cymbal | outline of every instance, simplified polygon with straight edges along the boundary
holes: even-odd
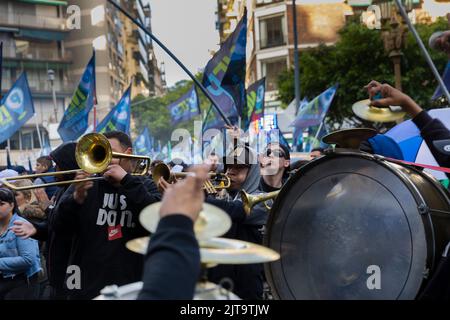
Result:
[[[266,247],[249,242],[231,239],[221,238],[213,238],[199,241],[200,249],[201,263],[209,267],[219,264],[251,264],[268,262],[278,260],[281,256],[273,250]],[[150,237],[142,237],[127,242],[126,247],[133,252],[141,254],[146,254]]]
[[[353,104],[352,109],[355,115],[362,119],[373,122],[394,122],[403,119],[406,113],[402,111],[393,111],[392,108],[398,108],[393,106],[386,108],[382,108],[370,106],[370,99],[365,99],[367,100],[362,100],[357,102]]]
[[[354,128],[350,129],[346,129],[333,132],[323,137],[322,141],[327,144],[336,144],[338,148],[359,149],[360,143],[376,135],[377,131],[373,129],[367,128]]]
[[[194,229],[197,239],[200,240],[207,239],[223,235],[228,231],[231,226],[231,220],[228,214],[221,209],[208,203],[204,203],[202,211],[201,211],[197,220],[194,225]],[[146,207],[141,212],[139,218],[140,222],[145,229],[153,233],[155,232],[160,219],[159,212],[161,206],[161,202],[157,202]]]

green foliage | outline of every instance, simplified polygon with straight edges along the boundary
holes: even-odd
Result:
[[[141,95],[136,96],[132,102],[132,115],[136,125],[135,136],[141,132],[146,125],[149,129],[151,134],[156,140],[161,140],[161,144],[163,145],[169,141],[173,130],[177,128],[184,128],[188,130],[192,133],[194,128],[193,121],[185,122],[181,123],[174,127],[171,124],[169,111],[167,110],[167,106],[178,99],[192,87],[193,81],[183,80],[177,83],[172,87],[168,91],[163,97],[146,98]],[[197,89],[200,101],[200,108],[202,112],[209,107],[209,103],[206,97]],[[196,78],[201,80],[203,74],[197,74]],[[197,120],[201,120],[201,116],[197,116]]]
[[[340,30],[340,40],[333,46],[328,46],[323,45],[300,53],[300,78],[301,96],[311,99],[338,82],[339,87],[336,95],[327,117],[327,123],[337,129],[343,125],[344,119],[356,127],[362,123],[353,116],[351,107],[354,102],[368,98],[363,86],[373,79],[394,84],[394,69],[392,61],[385,52],[380,30],[371,30],[358,23],[350,23]],[[402,59],[402,81],[403,91],[411,96],[421,105],[426,107],[437,85],[436,81],[412,34],[408,32]],[[284,105],[289,104],[294,98],[294,70],[288,70],[280,75],[278,81],[280,98]],[[447,23],[443,18],[430,25],[415,25],[428,50],[428,38],[434,31],[447,29]],[[431,50],[429,51],[436,66],[441,72],[444,68],[447,60],[444,54]]]

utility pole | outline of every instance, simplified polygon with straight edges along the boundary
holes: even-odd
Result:
[[[300,85],[299,64],[298,42],[297,27],[297,19],[296,0],[293,0],[292,3],[293,24],[294,48],[294,64],[295,86],[295,101],[296,111],[297,113],[300,103]]]

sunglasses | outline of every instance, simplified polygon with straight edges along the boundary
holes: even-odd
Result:
[[[277,150],[267,149],[264,154],[264,155],[268,157],[272,155],[272,153],[274,157],[280,158],[284,158],[286,157],[284,153],[284,152],[280,151],[282,150]]]

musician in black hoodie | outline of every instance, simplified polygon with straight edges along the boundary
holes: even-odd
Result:
[[[102,176],[106,179],[74,184],[65,192],[55,209],[55,231],[60,232],[66,232],[73,233],[75,237],[73,245],[69,264],[79,267],[81,279],[80,286],[73,284],[68,291],[69,299],[91,299],[98,295],[105,286],[115,284],[119,286],[141,280],[143,260],[141,256],[128,250],[124,244],[132,239],[149,234],[140,224],[138,218],[140,211],[149,204],[159,201],[161,197],[152,180],[148,177],[132,176],[133,163],[129,160],[115,158]],[[111,151],[132,154],[132,146],[130,138],[122,132],[114,131],[105,134],[112,147]],[[78,173],[75,179],[82,179],[88,177],[87,173]]]
[[[49,296],[42,297],[47,298],[61,300],[66,299],[65,283],[64,283],[72,241],[72,234],[67,232],[61,232],[57,233],[52,226],[54,222],[54,206],[58,203],[62,196],[70,185],[66,184],[59,187],[55,195],[55,199],[53,204],[49,202],[45,203],[41,201],[40,205],[46,207],[45,212],[45,218],[42,222],[34,221],[30,222],[24,221],[17,221],[12,229],[16,235],[26,238],[31,237],[43,242],[45,242],[44,256],[46,260],[47,275],[50,288]],[[55,171],[63,171],[79,169],[75,156],[76,143],[72,142],[68,142],[58,146],[55,150],[50,153],[50,157],[56,164]],[[58,181],[73,180],[74,174],[64,175],[56,176],[54,180]]]

